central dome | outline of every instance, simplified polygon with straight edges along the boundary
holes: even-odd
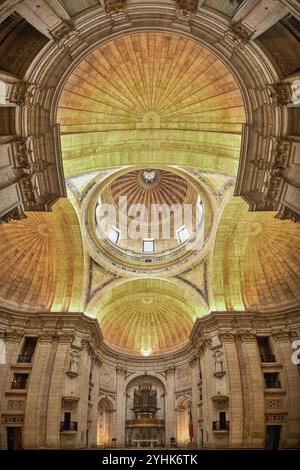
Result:
[[[141,221],[151,216],[151,209],[156,205],[165,205],[165,209],[162,216],[166,216],[168,209],[175,204],[180,206],[186,201],[188,193],[189,185],[187,181],[178,175],[169,171],[156,169],[142,169],[129,172],[115,179],[108,190],[115,205],[124,213],[132,206],[137,205],[142,205],[141,216]],[[192,187],[189,191],[192,192]]]

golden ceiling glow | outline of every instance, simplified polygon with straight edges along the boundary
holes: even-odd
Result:
[[[127,35],[104,44],[86,57],[73,71],[66,83],[60,99],[57,118],[60,124],[65,176],[69,176],[105,167],[113,167],[131,164],[172,164],[197,167],[206,170],[224,172],[230,175],[236,175],[240,150],[242,124],[245,120],[242,97],[235,79],[223,63],[207,49],[189,39],[161,32],[151,32]]]
[[[32,212],[27,212],[27,218],[21,221],[15,221],[0,227],[1,246],[0,251],[0,293],[1,305],[22,310],[82,311],[83,250],[79,225],[76,215],[69,201],[63,198],[56,203],[52,213]]]
[[[130,354],[147,355],[167,352],[183,344],[188,338],[196,318],[207,313],[207,307],[201,303],[201,299],[191,296],[189,292],[175,283],[157,279],[142,279],[126,282],[116,287],[104,295],[90,313],[97,317],[106,342],[116,348]]]
[[[300,226],[289,221],[282,221],[274,218],[275,212],[249,212],[247,204],[240,198],[233,198],[226,207],[219,224],[215,243],[212,284],[214,294],[215,310],[265,310],[269,308],[291,307],[299,305],[300,297],[299,287],[300,283]]]

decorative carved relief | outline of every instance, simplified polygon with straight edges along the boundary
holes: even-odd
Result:
[[[106,13],[111,14],[116,14],[125,11],[127,7],[127,0],[104,0],[104,6]]]
[[[269,94],[275,105],[284,106],[289,104],[292,103],[292,91],[290,83],[276,83],[274,84],[267,84],[267,88],[269,92]]]
[[[36,84],[32,84],[22,81],[18,82],[17,82],[10,86],[10,89],[8,99],[11,102],[16,104],[20,106],[31,107],[33,103],[33,100],[34,96],[33,91],[36,87]]]
[[[54,40],[56,42],[60,45],[62,46],[65,41],[75,32],[74,25],[73,21],[71,20],[62,19],[62,22],[56,28],[49,32],[51,36]]]
[[[23,410],[25,407],[25,401],[23,400],[8,400],[8,406],[7,404],[8,409],[16,409]]]
[[[70,353],[70,357],[69,368],[67,372],[67,375],[71,378],[77,377],[79,373],[79,365],[80,355],[78,350],[77,349],[73,349]]]
[[[282,403],[281,400],[277,399],[270,399],[266,401],[266,407],[269,408],[280,408],[282,407]]]
[[[242,333],[239,335],[242,341],[245,342],[254,342],[256,340],[256,336],[254,334],[247,332],[243,333]]]
[[[269,424],[278,424],[285,423],[287,420],[287,414],[267,414],[265,417],[265,422]]]
[[[220,339],[222,343],[227,342],[234,342],[234,335],[230,333],[219,333],[219,339]]]
[[[191,14],[195,14],[197,12],[198,6],[198,0],[176,0],[176,9],[180,11],[185,15]]]
[[[224,39],[231,39],[235,45],[241,47],[241,48],[247,44],[250,40],[253,34],[240,22],[235,22],[237,23],[232,23],[229,28],[228,31],[225,32]]]
[[[24,422],[24,416],[22,416],[16,415],[18,416],[10,415],[2,416],[2,423],[5,424],[23,424]]]
[[[220,378],[224,376],[225,372],[224,368],[224,364],[223,351],[219,349],[218,349],[214,351],[213,356],[215,364],[215,368],[214,375],[215,377]]]

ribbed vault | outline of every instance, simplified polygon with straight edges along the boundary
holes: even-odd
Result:
[[[245,120],[242,97],[234,78],[224,64],[214,55],[205,48],[189,39],[166,33],[153,32],[127,35],[109,42],[89,54],[73,71],[66,83],[60,99],[57,119],[61,127],[63,157],[66,176],[72,175],[106,166],[120,166],[124,164],[172,163],[200,167],[205,170],[220,171],[236,175],[240,149],[242,124]]]

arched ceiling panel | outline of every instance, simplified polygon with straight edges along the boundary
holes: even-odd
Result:
[[[219,224],[215,243],[214,252],[213,274],[211,279],[216,310],[262,310],[298,306],[300,298],[300,226],[289,221],[284,221],[276,219],[273,212],[249,212],[247,204],[239,198],[233,198],[225,209]]]
[[[23,310],[82,311],[83,250],[80,230],[78,220],[73,208],[67,199],[62,199],[54,205],[53,213],[31,212],[27,213],[27,218],[21,221],[14,221],[9,224],[0,226],[0,236],[1,240],[0,257],[0,304],[4,306]]]
[[[154,32],[127,35],[104,44],[86,57],[72,73],[66,83],[60,99],[57,118],[61,128],[63,157],[66,176],[107,166],[147,163],[172,163],[197,166],[207,170],[227,172],[232,175],[236,174],[240,148],[242,124],[245,120],[242,97],[234,78],[224,64],[208,50],[189,39],[165,33]]]

